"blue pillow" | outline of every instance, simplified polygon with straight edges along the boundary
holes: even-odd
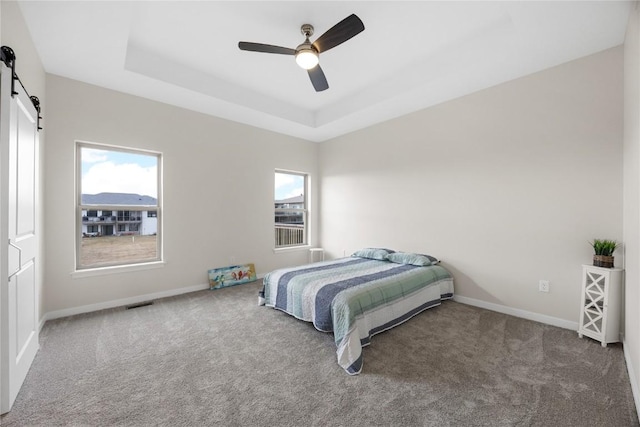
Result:
[[[377,260],[386,260],[388,255],[395,252],[393,250],[382,248],[364,248],[353,253],[351,257],[356,257],[372,259]]]
[[[406,264],[418,266],[428,266],[433,265],[431,261],[427,256],[419,254],[411,253],[396,252],[387,255],[387,260],[395,263],[402,264]]]

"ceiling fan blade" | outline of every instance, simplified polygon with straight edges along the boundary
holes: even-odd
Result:
[[[316,65],[314,68],[307,70],[312,83],[317,93],[318,92],[323,91],[329,88],[325,75],[320,66],[321,65]]]
[[[242,42],[242,41],[238,43],[238,46],[241,50],[258,52],[280,54],[291,55],[295,55],[296,52],[295,49],[265,44],[248,42]]]
[[[335,25],[323,34],[314,42],[312,44],[320,54],[348,40],[361,32],[365,29],[364,25],[360,19],[354,14],[352,14]]]

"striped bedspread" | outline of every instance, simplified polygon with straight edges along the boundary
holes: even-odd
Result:
[[[420,267],[364,258],[349,257],[297,267],[275,270],[265,276],[259,300],[260,304],[281,310],[299,319],[310,322],[320,331],[333,332],[336,345],[338,362],[351,376],[360,373],[362,369],[362,347],[368,345],[372,336],[395,326],[453,296],[453,278],[447,270],[438,265]]]

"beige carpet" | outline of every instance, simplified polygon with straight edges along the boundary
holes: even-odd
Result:
[[[399,327],[374,337],[371,345],[364,350],[364,373],[351,378],[336,363],[333,336],[316,331],[312,326],[273,309],[257,306],[258,282],[214,291],[204,291],[157,301],[154,305],[131,310],[115,309],[47,322],[41,334],[41,348],[12,412],[2,417],[1,426],[152,426],[520,426],[639,426],[620,343],[603,349],[597,341],[577,338],[577,333],[448,301],[419,315]]]

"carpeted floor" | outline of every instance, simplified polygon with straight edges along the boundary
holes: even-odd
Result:
[[[257,306],[258,282],[214,291],[203,291],[156,301],[155,305],[128,310],[114,309],[46,322],[41,335],[41,348],[12,411],[1,419],[2,426],[153,426],[557,426],[639,426],[621,345],[602,348],[598,342],[577,338],[577,333],[449,301],[425,312],[398,327],[374,337],[371,345],[364,350],[364,373],[351,378],[337,364],[332,336],[315,330],[312,326],[273,309]]]

